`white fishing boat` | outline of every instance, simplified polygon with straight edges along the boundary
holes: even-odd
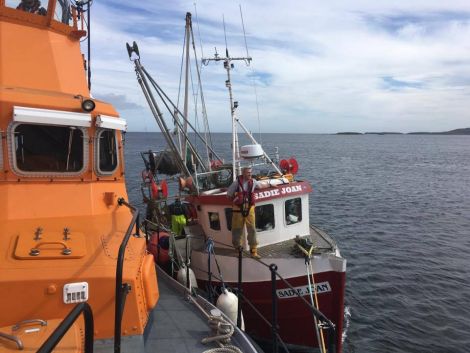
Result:
[[[235,61],[251,62],[251,57],[231,57],[227,49],[224,56],[217,54],[212,58],[203,59],[203,63],[222,62],[226,73],[225,85],[228,89],[232,135],[226,144],[231,146],[230,162],[224,161],[213,148],[208,137],[208,132],[195,129],[188,114],[187,99],[181,112],[142,65],[137,43],[128,46],[129,57],[134,63],[138,80],[168,147],[161,151],[148,151],[142,154],[146,167],[142,174],[144,199],[147,204],[147,230],[151,238],[151,249],[158,263],[176,276],[190,267],[194,273],[199,288],[205,289],[210,299],[215,301],[218,294],[230,287],[239,296],[246,332],[261,342],[273,344],[273,351],[281,343],[294,350],[341,351],[341,336],[343,319],[346,263],[333,238],[309,222],[309,205],[312,188],[309,183],[296,177],[299,167],[294,157],[280,160],[278,156],[271,158],[248,130],[237,115],[238,102],[233,99],[231,72]],[[252,166],[255,179],[265,187],[254,192],[259,259],[249,256],[247,243],[241,252],[232,246],[232,202],[227,196],[227,188],[240,174],[243,166]],[[189,70],[189,43],[193,43],[191,17],[189,13],[186,18],[186,78]],[[169,118],[165,119],[156,98],[158,95],[168,109]],[[239,131],[249,139],[249,145],[239,146]],[[188,276],[182,276],[187,285],[195,285]],[[235,320],[242,326],[242,320],[239,314]],[[194,71],[200,77],[198,62]]]

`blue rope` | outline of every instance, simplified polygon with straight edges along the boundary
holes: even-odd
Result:
[[[219,274],[223,289],[225,290],[226,288],[225,282],[224,282],[222,273],[221,273],[219,264],[218,263],[214,248],[214,241],[210,236],[207,240],[206,245],[206,249],[208,253],[209,258],[209,262],[212,254],[214,257],[217,268]]]

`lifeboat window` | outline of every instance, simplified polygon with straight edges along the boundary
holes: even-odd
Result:
[[[80,128],[74,127],[55,126],[20,124],[14,128],[14,144],[16,161],[16,165],[19,170],[29,172],[79,172],[84,166],[84,133]]]
[[[57,0],[56,7],[55,5],[54,19],[59,22],[61,22],[68,25],[72,25],[72,14],[71,9],[70,2],[66,0]]]
[[[220,224],[219,212],[208,212],[209,220],[209,224],[211,229],[215,230],[219,230],[221,229]]]
[[[302,221],[302,211],[301,198],[294,198],[296,199],[291,199],[286,201],[285,204],[285,216],[286,224],[289,225],[298,223]]]
[[[273,204],[266,204],[268,205],[256,206],[255,209],[255,216],[256,230],[260,232],[263,231],[270,230],[275,228],[274,208]]]
[[[98,142],[96,161],[97,159],[98,172],[101,174],[108,174],[116,169],[118,164],[117,143],[116,134],[115,130],[104,129],[97,132],[97,144]]]
[[[48,0],[6,0],[6,6],[8,7],[15,8],[22,11],[30,13],[44,16],[47,14]]]
[[[227,224],[227,228],[230,232],[232,228],[232,208],[225,208],[225,213]]]

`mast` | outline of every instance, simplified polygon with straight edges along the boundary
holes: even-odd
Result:
[[[237,124],[238,120],[236,116],[236,110],[238,106],[238,102],[233,100],[233,94],[231,82],[231,77],[230,72],[234,67],[233,61],[243,61],[249,64],[253,58],[249,57],[236,57],[232,58],[229,54],[227,47],[226,50],[226,57],[220,57],[216,50],[213,58],[206,58],[202,59],[203,64],[207,65],[211,61],[224,61],[224,68],[227,73],[227,79],[225,83],[228,89],[229,93],[229,99],[231,115],[232,125],[232,170],[233,180],[235,180],[237,175],[241,174],[240,165],[240,160],[238,144]]]
[[[188,105],[189,93],[188,95],[189,87],[189,63],[190,59],[189,54],[190,30],[191,26],[191,13],[187,12],[186,16],[185,35],[185,45],[186,43],[185,50],[186,54],[185,61],[185,86],[184,107],[183,112],[184,116],[184,120],[183,133],[184,139],[181,148],[181,155],[184,162],[186,164],[187,146],[187,141],[188,119]]]

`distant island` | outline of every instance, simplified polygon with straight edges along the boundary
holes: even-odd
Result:
[[[462,128],[460,129],[456,129],[444,132],[434,132],[436,133],[428,132],[411,132],[407,134],[420,135],[430,135],[428,134],[435,135],[470,135],[470,128]]]
[[[367,132],[363,133],[357,132],[339,132],[335,134],[340,135],[397,135],[401,134],[418,135],[470,135],[470,128],[459,128],[461,129],[456,129],[444,132],[411,132],[407,133],[395,132]]]

